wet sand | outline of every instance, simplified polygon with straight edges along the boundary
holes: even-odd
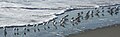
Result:
[[[85,32],[75,34],[71,34],[71,35],[65,37],[120,37],[120,26],[110,26],[112,27],[107,27],[98,29],[92,30]],[[119,25],[120,25],[120,24],[119,23]]]

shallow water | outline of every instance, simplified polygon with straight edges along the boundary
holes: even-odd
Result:
[[[87,29],[95,29],[99,27],[102,28],[100,27],[108,26],[119,23],[120,22],[119,17],[120,19],[119,14],[120,16],[119,12],[118,15],[115,15],[115,13],[112,17],[108,12],[107,14],[108,9],[107,8],[109,7],[104,7],[104,9],[101,9],[101,7],[98,6],[105,5],[107,5],[119,3],[119,0],[113,0],[109,1],[111,0],[101,1],[103,0],[92,1],[84,0],[83,2],[85,5],[80,4],[82,5],[80,5],[78,1],[80,1],[82,0],[76,0],[72,2],[75,4],[71,4],[69,3],[73,1],[64,0],[66,1],[62,1],[60,0],[58,1],[55,0],[49,1],[50,0],[46,1],[47,0],[40,2],[42,1],[35,1],[29,0],[29,3],[24,1],[14,1],[2,0],[0,3],[1,8],[0,11],[3,13],[0,13],[1,14],[0,17],[0,24],[1,24],[0,26],[2,27],[4,26],[13,26],[28,25],[28,23],[32,23],[29,25],[35,25],[37,22],[37,24],[41,23],[45,21],[49,21],[49,20],[54,18],[57,17],[56,20],[57,24],[55,24],[57,28],[56,30],[54,25],[53,27],[53,25],[52,22],[50,22],[45,25],[40,24],[39,26],[31,27],[32,26],[28,27],[14,27],[20,29],[17,31],[12,29],[15,29],[13,28],[8,28],[4,31],[3,30],[2,28],[0,30],[0,36],[2,37],[6,36],[7,37],[64,37],[64,35],[67,35],[75,33],[86,30]],[[62,20],[60,19],[66,15],[70,15],[67,17],[70,21],[71,17],[77,17],[77,13],[79,13],[83,11],[82,17],[83,15],[85,18],[86,13],[90,10],[90,11],[92,10],[96,11],[93,9],[89,9],[89,7],[87,7],[88,9],[73,10],[67,9],[65,8],[80,8],[78,7],[83,8],[81,7],[85,8],[84,7],[86,8],[86,6],[90,6],[90,8],[92,4],[92,8],[93,7],[100,7],[98,9],[101,11],[102,10],[106,10],[103,12],[101,12],[100,11],[100,17],[94,16],[92,19],[90,15],[90,18],[87,20],[81,20],[81,22],[77,25],[73,26],[69,21],[66,22],[65,27],[60,26],[60,25],[59,21]],[[45,9],[41,10],[37,9],[35,10],[32,8],[47,8],[48,10],[43,10]],[[22,7],[27,8],[25,7],[31,8],[34,10],[24,9],[20,8]],[[58,7],[58,10],[50,10],[52,8],[56,8],[57,9]],[[30,30],[30,32],[26,30],[23,29],[26,28]],[[20,34],[18,35],[14,35],[15,32],[16,34],[16,32]],[[116,7],[120,5],[114,5],[116,6],[110,6],[112,7]],[[3,35],[5,34],[4,32],[7,31],[7,35]],[[24,31],[27,34],[25,35],[24,36]],[[102,16],[101,14],[103,14],[106,16]],[[60,6],[62,9],[59,9]],[[64,2],[67,1],[69,2]],[[81,3],[83,3],[81,2],[79,2]],[[95,11],[94,13],[96,13]],[[44,3],[45,2],[47,3]],[[99,3],[96,3],[97,2]],[[38,4],[39,3],[41,4]],[[88,3],[90,4],[87,4]],[[103,4],[104,3],[106,4]],[[54,4],[56,5],[53,5]],[[62,7],[61,6],[62,4]],[[91,12],[90,13],[91,15]],[[56,16],[57,15],[59,16]]]

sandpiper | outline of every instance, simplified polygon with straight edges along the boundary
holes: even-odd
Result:
[[[36,32],[36,29],[34,29],[34,32]]]
[[[101,15],[104,16],[104,14]]]
[[[20,29],[16,28],[16,32],[17,30],[16,35],[19,35],[18,30]]]
[[[91,16],[91,17],[95,17],[93,15],[94,11],[92,9]]]
[[[39,27],[37,30],[40,31]]]
[[[101,9],[104,9],[104,7],[101,7]]]
[[[36,27],[37,24],[34,24],[33,27]]]
[[[95,13],[96,16],[100,17],[98,13]]]
[[[85,20],[89,19],[89,12],[91,11],[89,11],[86,13]]]
[[[57,29],[56,25],[57,23],[55,18],[54,20],[53,18],[52,23],[55,28],[56,29]],[[61,19],[61,21],[62,21],[62,20]]]
[[[83,12],[80,13],[83,14]]]
[[[73,26],[74,26],[74,17],[72,17],[70,21]]]
[[[46,26],[47,22],[43,22],[44,30],[46,30],[45,24]]]
[[[113,15],[113,14],[110,10],[108,11],[107,11],[112,17]]]
[[[115,8],[115,14],[117,15],[118,14],[120,9],[119,10],[119,6]]]
[[[24,35],[26,35],[26,32],[24,32]]]
[[[101,11],[104,12],[104,10]]]
[[[4,36],[6,37],[7,34],[6,27],[7,26],[3,27],[4,32]]]
[[[65,29],[64,23],[65,25],[65,19],[64,19],[60,22],[60,26],[64,27]]]

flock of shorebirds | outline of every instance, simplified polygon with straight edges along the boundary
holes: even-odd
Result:
[[[77,13],[77,17],[71,17],[70,19],[66,18],[70,15],[65,15],[62,19],[61,17],[61,21],[60,19],[58,23],[56,20],[57,19],[52,19],[52,20],[47,22],[43,22],[42,25],[45,26],[46,26],[46,24],[50,24],[48,23],[52,22],[52,24],[55,28],[56,29],[57,29],[57,25],[55,25],[59,23],[59,26],[63,27],[64,29],[65,27],[66,22],[70,22],[72,26],[78,25],[81,21],[82,20],[87,20],[91,17],[96,17],[94,16],[100,17],[100,15],[105,16],[104,14],[98,14],[105,11],[104,10],[100,11],[99,10],[98,8],[94,8],[94,10],[88,11],[85,16],[82,16],[82,15],[84,12]],[[112,16],[115,14],[116,16],[118,14],[120,9],[119,8],[120,6],[116,6],[118,7],[108,7],[107,9],[109,10],[106,12]],[[30,29],[26,27],[29,25],[25,25],[27,26],[23,28],[24,31],[23,33],[25,36],[28,31],[29,33],[30,31]],[[15,35],[19,35],[19,32],[18,32],[20,29],[16,27],[13,28],[14,34]],[[6,32],[7,28],[5,27],[3,27],[4,32],[4,36],[8,35],[7,34],[7,30]],[[39,26],[39,24],[34,24],[33,27],[35,27]],[[34,32],[39,31],[41,30],[39,29],[35,30],[33,30]],[[42,28],[45,30],[47,29],[45,28],[47,27]],[[100,7],[103,9],[104,9],[104,7]],[[47,28],[50,28],[49,25]],[[26,31],[27,31],[27,32],[26,32]]]

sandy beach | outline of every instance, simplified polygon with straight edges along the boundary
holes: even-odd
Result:
[[[65,37],[120,37],[119,33],[120,35],[120,26],[110,26],[112,27],[108,27],[97,29],[89,31],[76,34],[72,34],[68,36]]]

